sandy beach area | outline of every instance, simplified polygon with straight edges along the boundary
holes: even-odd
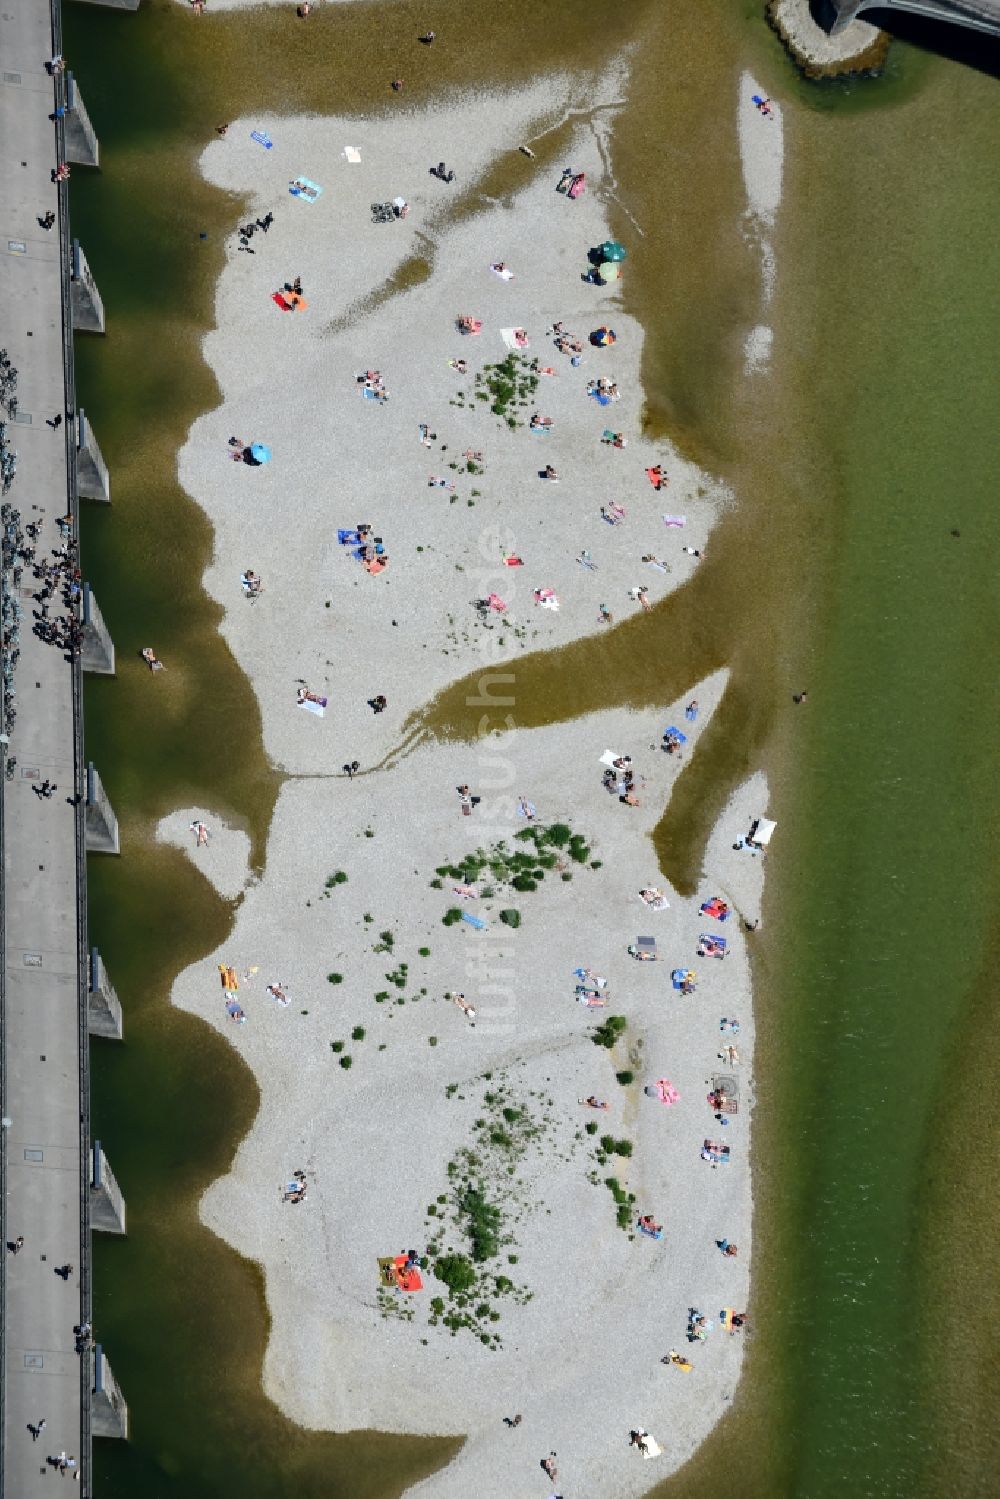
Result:
[[[753,1050],[746,924],[759,919],[764,858],[733,847],[768,808],[763,776],[741,786],[713,831],[697,896],[680,899],[659,873],[650,836],[723,691],[721,672],[651,712],[613,711],[534,731],[517,730],[517,656],[611,628],[686,579],[730,495],[669,447],[642,438],[641,329],[623,313],[617,285],[588,282],[588,251],[608,239],[609,137],[627,79],[609,70],[602,97],[584,96],[568,76],[515,95],[453,99],[446,108],[376,119],[237,120],[203,155],[205,176],[247,200],[238,223],[274,217],[240,246],[234,228],[205,350],[223,401],[195,423],[179,458],[179,477],[216,528],[206,587],[225,609],[223,632],[260,699],[267,752],[285,772],[260,880],[244,890],[227,943],[177,978],[173,1000],[225,1033],[256,1074],[262,1107],[228,1174],[205,1194],[204,1221],[263,1268],[272,1322],[264,1389],[304,1427],[469,1435],[456,1460],[411,1492],[429,1496],[545,1494],[541,1460],[556,1452],[556,1492],[639,1495],[683,1462],[706,1436],[737,1388],[744,1335],[723,1329],[722,1311],[747,1307],[752,1202],[748,1161]],[[489,735],[473,745],[404,740],[404,724],[438,689],[478,667],[514,673]],[[246,887],[246,849],[207,812],[188,807],[160,827],[230,899]],[[423,1290],[380,1287],[380,1261],[416,1250]],[[361,523],[384,549],[370,573],[337,536]],[[288,313],[272,299],[299,276],[307,308]],[[632,1428],[650,1431],[663,1453],[648,1463],[628,1441]],[[407,215],[374,224],[369,206],[400,196]],[[566,167],[587,177],[577,200],[555,190]],[[713,1324],[705,1340],[687,1341],[692,1311]],[[250,444],[267,445],[267,463],[232,461]],[[629,955],[641,936],[655,938],[656,962]],[[553,153],[547,138],[570,120],[573,139]],[[703,936],[726,941],[725,958],[698,952]],[[708,1098],[721,1075],[736,1112]],[[675,754],[662,748],[668,726],[687,736]],[[713,896],[727,903],[725,921],[699,910]],[[670,975],[692,970],[693,993],[680,993]],[[193,848],[198,819],[213,828],[207,847]],[[691,1362],[691,1371],[660,1362],[672,1348]],[[240,580],[248,568],[264,582],[255,598]],[[445,153],[454,182],[429,174]],[[463,314],[482,324],[474,336],[457,331]],[[557,323],[581,350],[557,348]],[[616,335],[604,348],[589,340],[603,326]],[[638,1231],[647,1213],[663,1236]]]

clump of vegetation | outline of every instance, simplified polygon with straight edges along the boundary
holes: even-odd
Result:
[[[476,1282],[476,1272],[470,1260],[464,1255],[454,1253],[439,1257],[434,1264],[434,1275],[447,1287],[452,1296],[472,1289]]]
[[[450,1288],[447,1303],[440,1298],[430,1301],[430,1326],[444,1325],[453,1336],[464,1330],[492,1349],[500,1347],[498,1298],[509,1298],[522,1305],[532,1294],[495,1269],[497,1259],[512,1245],[512,1230],[520,1215],[537,1206],[527,1180],[522,1182],[517,1171],[526,1153],[543,1139],[546,1126],[554,1122],[548,1111],[552,1101],[543,1095],[514,1096],[502,1083],[493,1085],[483,1094],[484,1114],[473,1125],[474,1141],[458,1151],[447,1166],[450,1189],[428,1207],[429,1229],[435,1240],[426,1247],[436,1275]],[[534,1097],[543,1100],[541,1117],[529,1105]],[[458,1085],[449,1084],[445,1096],[454,1096]],[[517,1264],[517,1253],[508,1253],[507,1263]],[[492,1074],[486,1073],[482,1081],[489,1083]]]
[[[378,943],[373,944],[372,949],[373,953],[391,953],[394,946],[394,934],[390,931],[384,931],[379,934],[380,939]]]
[[[483,896],[496,894],[496,887],[507,886],[521,893],[536,891],[549,871],[558,872],[564,880],[572,877],[566,870],[566,857],[582,865],[588,860],[591,849],[585,838],[565,823],[556,823],[548,826],[532,825],[519,831],[514,840],[527,846],[513,849],[503,840],[465,855],[460,863],[438,866],[432,886],[439,889],[445,879],[470,885],[483,877],[492,882],[480,892]],[[442,919],[446,926],[461,919],[461,911],[451,907]],[[509,920],[502,911],[499,918],[512,927],[519,921]]]
[[[336,1053],[339,1053],[343,1051],[345,1043],[341,1040],[331,1041],[330,1044],[331,1050]]]
[[[325,892],[328,896],[330,891],[337,886],[347,882],[348,876],[346,872],[342,870],[338,870],[328,876],[325,882]]]
[[[513,405],[524,405],[537,388],[539,380],[531,362],[513,351],[502,361],[495,364],[486,364],[475,377],[475,399],[489,402],[491,411],[505,420],[511,429],[520,424],[510,410]]]
[[[343,975],[336,973],[329,973],[327,976],[328,982],[333,985],[337,985],[343,982]]]
[[[511,928],[517,929],[521,923],[521,916],[519,911],[515,908],[506,908],[499,913],[499,918],[501,922]]]
[[[616,1139],[608,1135],[603,1135],[600,1142],[601,1148],[608,1155],[615,1154],[622,1157],[630,1157],[633,1152],[632,1142],[627,1139]]]
[[[422,947],[418,949],[418,953],[420,956],[425,958],[430,956],[431,950],[427,947]]]
[[[396,969],[384,975],[387,980],[399,989],[405,988],[407,981],[408,965],[404,963],[400,963]]]
[[[353,1028],[351,1035],[351,1039],[355,1041],[361,1041],[365,1039],[366,1033],[364,1027],[358,1025]]]
[[[609,1015],[594,1030],[591,1038],[595,1045],[611,1049],[622,1036],[627,1028],[627,1018],[620,1015]]]
[[[345,1054],[339,1057],[339,1065],[347,1071],[352,1065],[352,1058],[349,1054]]]
[[[626,1192],[615,1176],[605,1179],[605,1184],[611,1192],[616,1205],[616,1220],[620,1228],[627,1230],[631,1223],[633,1217],[635,1198],[634,1194]]]
[[[502,1220],[500,1211],[495,1205],[488,1202],[481,1187],[470,1184],[466,1185],[459,1199],[459,1211],[465,1216],[467,1233],[471,1244],[473,1261],[481,1262],[495,1257],[499,1251],[499,1238]]]
[[[634,1082],[634,1073],[628,1069],[616,1072],[616,1079],[621,1086],[628,1086]]]

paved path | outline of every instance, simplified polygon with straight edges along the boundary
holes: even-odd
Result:
[[[89,1461],[82,1429],[82,1361],[75,1351],[74,1327],[81,1319],[81,1053],[76,810],[66,802],[75,794],[73,679],[62,652],[31,635],[32,598],[22,596],[21,656],[15,680],[19,713],[9,752],[17,757],[17,772],[5,788],[4,839],[6,974],[6,1105],[6,1240],[25,1239],[20,1253],[5,1252],[4,1321],[5,1342],[3,1499],[52,1496],[55,1474],[45,1458],[65,1452],[78,1460],[78,1493],[89,1493]],[[54,520],[67,509],[67,420],[54,432],[44,420],[65,411],[59,227],[46,234],[36,218],[59,205],[50,177],[56,158],[53,82],[43,67],[53,50],[49,0],[16,0],[0,9],[0,339],[17,367],[19,412],[31,414],[31,424],[11,427],[20,461],[7,501],[20,509],[24,523],[45,516],[39,555],[59,542]],[[32,793],[33,775],[57,783],[58,793],[46,801]],[[47,1426],[36,1443],[26,1428],[44,1418]],[[69,1262],[75,1267],[66,1282],[54,1270]],[[36,585],[26,568],[21,585]]]

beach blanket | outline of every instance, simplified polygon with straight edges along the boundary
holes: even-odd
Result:
[[[324,698],[318,702],[308,699],[303,699],[298,702],[298,706],[321,718],[325,717],[325,709],[328,701]]]
[[[724,958],[727,948],[727,940],[721,935],[701,933],[698,940],[698,949],[703,955]]]
[[[290,194],[307,203],[314,203],[324,191],[322,187],[309,179],[302,177],[298,177],[290,184],[289,189]]]
[[[500,336],[505,346],[512,351],[528,347],[529,341],[523,329],[511,328],[500,329]]]
[[[356,545],[360,543],[360,535],[356,530],[338,529],[337,537],[338,541],[341,545]]]
[[[643,1431],[642,1436],[642,1446],[638,1448],[644,1460],[650,1460],[662,1455],[662,1449],[653,1437],[647,1432]]]
[[[599,758],[599,763],[604,764],[610,768],[614,768],[614,762],[623,757],[617,752],[608,748]]]
[[[345,146],[343,150],[343,154],[349,164],[357,164],[361,162],[361,153],[358,148],[351,146]]]
[[[669,737],[673,737],[682,744],[687,743],[687,736],[679,730],[676,726],[670,725],[665,729],[662,737],[665,739]]]
[[[490,265],[490,271],[504,281],[509,281],[513,279],[514,274],[509,268],[497,269],[495,265]]]
[[[599,405],[604,406],[611,404],[611,397],[598,390],[588,392],[594,400],[595,399]]]
[[[736,1310],[732,1308],[723,1308],[720,1312],[720,1325],[723,1330],[733,1334],[739,1330],[733,1324],[732,1320]]]
[[[245,1023],[246,1018],[244,1012],[239,1004],[234,1000],[229,1000],[226,1004],[226,1011],[229,1018],[235,1022],[241,1024]]]
[[[251,139],[266,149],[269,150],[273,148],[273,141],[263,132],[255,130],[250,133]]]
[[[664,514],[662,517],[664,524],[669,528],[683,528],[686,524],[686,515],[672,515]]]
[[[478,930],[485,930],[487,927],[487,922],[475,916],[469,912],[462,912],[462,920],[466,922]]]
[[[516,567],[523,566],[523,559],[514,555],[504,557],[503,562],[506,567]]]

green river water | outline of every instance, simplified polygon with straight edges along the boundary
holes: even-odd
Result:
[[[798,79],[754,3],[692,0],[618,8],[502,0],[474,18],[457,2],[331,8],[310,22],[308,45],[284,12],[196,20],[165,0],[145,1],[137,16],[66,6],[65,47],[102,142],[102,173],[73,172],[73,219],[109,311],[107,339],[77,339],[79,388],[113,473],[114,508],[84,512],[85,565],[119,648],[119,678],[87,685],[87,741],[123,823],[122,860],[90,860],[91,924],[126,1008],[126,1044],[93,1046],[94,1121],[129,1200],[129,1240],[95,1245],[95,1320],[131,1406],[132,1441],[96,1445],[96,1492],[119,1499],[273,1495],[390,1496],[447,1457],[451,1443],[300,1433],[260,1393],[266,1320],[259,1274],[197,1224],[197,1197],[229,1161],[257,1106],[254,1081],[224,1041],[167,1003],[173,973],[224,937],[231,914],[176,853],[151,847],[151,827],[166,809],[199,801],[249,828],[259,862],[278,780],[263,759],[254,697],[214,630],[217,614],[198,586],[212,540],[202,517],[170,476],[187,424],[218,397],[197,348],[236,203],[203,186],[191,163],[217,121],[249,108],[379,109],[405,44],[407,91],[418,104],[441,81],[512,79],[563,61],[595,69],[613,46],[635,43],[634,84],[615,133],[614,166],[628,210],[654,231],[634,246],[626,297],[649,331],[645,375],[651,418],[732,484],[740,502],[712,537],[701,571],[656,612],[641,648],[634,626],[517,665],[518,720],[535,723],[616,701],[666,702],[720,663],[732,669],[729,692],[657,835],[663,866],[682,886],[696,873],[704,835],[733,780],[764,764],[778,822],[755,968],[758,1019],[753,1336],[735,1409],[662,1493],[794,1496],[987,1494],[1000,1450],[989,1415],[998,1293],[989,1109],[990,986],[997,947],[996,798],[990,760],[1000,719],[995,682],[997,521],[989,485],[996,462],[998,85],[978,69],[896,44],[886,78],[820,88]],[[754,383],[741,374],[740,331],[756,319],[756,258],[737,232],[742,199],[733,123],[736,78],[747,66],[785,107],[785,202],[778,228],[773,377]],[[461,686],[428,710],[440,733],[465,730]],[[172,666],[154,699],[136,652],[151,641]],[[415,58],[411,38],[428,26],[461,42]],[[794,710],[789,694],[806,684],[809,704]]]

